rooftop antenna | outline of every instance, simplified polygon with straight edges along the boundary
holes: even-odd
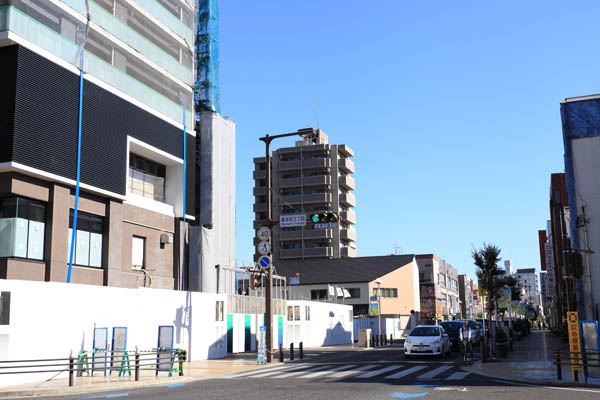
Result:
[[[317,88],[316,102],[317,120],[317,131],[320,131],[320,120],[319,103],[319,93]]]
[[[397,242],[398,241],[394,241],[394,253],[395,255],[399,255],[402,251],[402,246],[401,248]]]

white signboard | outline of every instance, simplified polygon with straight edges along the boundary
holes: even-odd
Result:
[[[305,226],[306,224],[306,215],[304,214],[297,214],[293,215],[286,215],[280,216],[280,226],[283,227],[292,227]]]

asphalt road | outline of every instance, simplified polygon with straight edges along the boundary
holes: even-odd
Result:
[[[399,399],[419,398],[435,400],[472,399],[482,400],[505,399],[515,400],[515,396],[527,400],[600,399],[600,389],[536,386],[494,379],[461,371],[462,362],[456,352],[450,358],[434,359],[425,358],[406,360],[400,348],[365,351],[326,352],[302,363],[228,374],[217,378],[187,383],[123,391],[59,397],[63,399],[108,399],[115,398],[148,399],[240,399],[249,400],[282,399]]]

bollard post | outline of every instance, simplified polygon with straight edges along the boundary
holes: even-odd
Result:
[[[69,387],[72,387],[74,384],[74,360],[72,350],[71,353],[69,357]]]
[[[139,374],[140,358],[140,354],[139,354],[137,346],[136,347],[135,352],[134,371],[135,381],[139,381]]]
[[[556,365],[557,371],[557,378],[558,380],[562,380],[562,368],[561,361],[560,352],[556,351],[555,354]]]
[[[279,361],[283,363],[284,361],[283,347],[281,343],[279,346]]]
[[[393,345],[393,334],[390,334],[390,345]]]
[[[293,361],[294,359],[294,345],[292,342],[290,345],[290,361]]]
[[[372,334],[371,337],[371,347],[375,347],[375,343],[374,334]]]
[[[384,345],[385,345],[389,344],[387,342],[387,336],[385,335],[383,335],[384,341]]]
[[[303,342],[300,342],[299,345],[299,359],[303,359],[304,356],[303,351]]]

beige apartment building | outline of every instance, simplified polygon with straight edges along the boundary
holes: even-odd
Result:
[[[278,222],[282,216],[306,215],[306,225],[297,227],[282,227],[278,224],[273,228],[272,249],[274,263],[287,260],[299,260],[317,258],[337,258],[356,257],[356,232],[354,226],[356,219],[354,211],[355,199],[353,192],[355,185],[352,175],[355,171],[352,159],[354,152],[346,145],[329,145],[327,135],[321,131],[308,128],[299,132],[306,131],[307,136],[319,134],[315,144],[311,139],[298,141],[294,147],[281,148],[273,151],[271,164],[272,200],[272,220]],[[266,224],[266,162],[264,157],[254,158],[255,169],[253,175],[255,182],[254,193],[255,201],[253,210],[255,214],[254,228],[257,229]],[[338,221],[325,223],[313,223],[309,218],[312,213],[333,212],[339,215]]]
[[[279,263],[277,267],[278,274],[290,278],[297,278],[296,283],[291,286],[291,298],[296,299],[336,302],[352,305],[354,316],[368,316],[370,303],[376,303],[380,301],[382,315],[391,317],[414,314],[418,315],[420,307],[418,268],[413,254],[400,255],[331,259],[295,260]],[[377,301],[372,301],[372,296],[381,296]]]

